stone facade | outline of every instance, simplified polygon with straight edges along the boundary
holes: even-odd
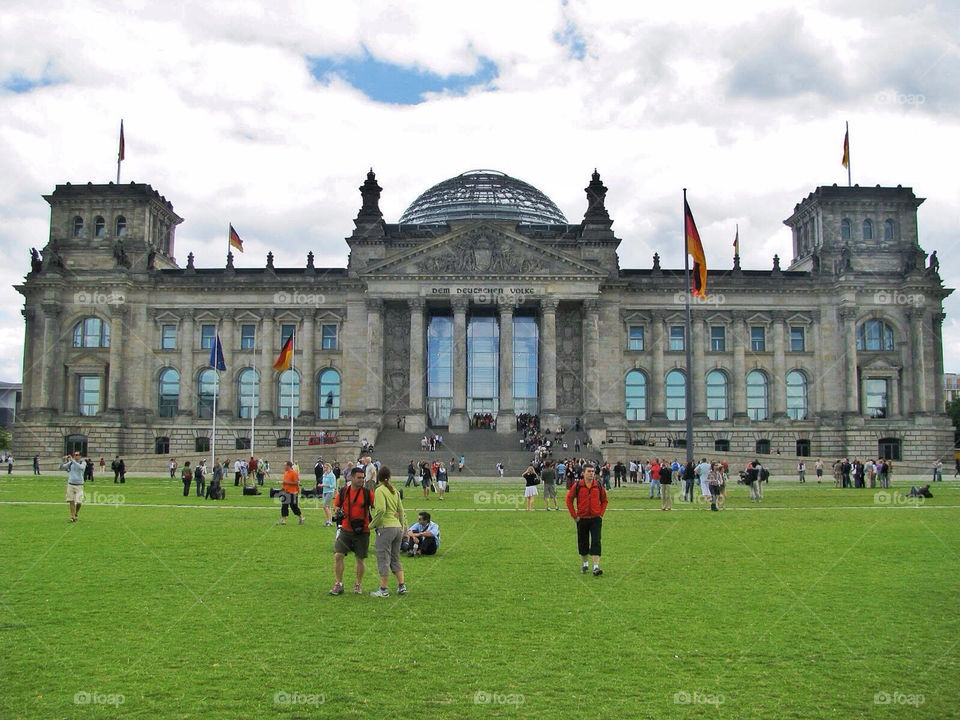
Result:
[[[579,417],[595,442],[676,445],[685,435],[676,395],[686,371],[683,271],[661,268],[657,257],[650,269],[622,269],[599,174],[586,187],[587,209],[582,222],[532,225],[486,216],[427,225],[388,224],[378,209],[381,190],[371,170],[363,184],[347,268],[315,268],[310,253],[303,268],[275,268],[271,254],[263,268],[196,268],[191,254],[183,266],[174,256],[174,229],[182,220],[150,185],[59,185],[51,196],[50,238],[19,289],[25,299],[23,405],[14,433],[15,454],[57,456],[72,442],[86,442],[90,455],[195,453],[210,439],[210,342],[219,334],[228,368],[217,381],[217,447],[232,457],[250,441],[249,411],[257,407],[255,450],[276,452],[289,434],[289,391],[272,365],[288,333],[295,333],[294,369],[299,378],[294,440],[299,452],[323,432],[351,442],[375,435],[402,415],[407,432],[420,433],[430,426],[427,337],[432,316],[452,318],[450,433],[469,429],[468,330],[472,316],[495,317],[499,329],[498,429],[511,431],[514,406],[514,320],[534,317],[538,331],[537,407],[550,425]],[[786,224],[793,230],[793,260],[788,269],[744,270],[709,257],[708,297],[692,307],[692,389],[696,452],[719,451],[873,457],[885,452],[918,464],[952,452],[954,431],[943,411],[942,302],[949,293],[917,240],[917,210],[922,201],[908,188],[842,188],[821,187],[797,205]]]

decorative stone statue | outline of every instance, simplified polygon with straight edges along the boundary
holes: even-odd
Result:
[[[42,261],[39,253],[36,248],[31,248],[30,252],[31,256],[31,273],[39,273],[42,268]]]
[[[124,244],[122,238],[118,238],[114,244],[113,253],[117,267],[129,267],[130,263],[125,251]]]
[[[267,258],[266,269],[274,269],[274,256],[272,251],[268,251]]]
[[[653,267],[652,269],[656,271],[661,269],[660,262],[660,258],[659,253],[655,252],[653,256]]]
[[[156,252],[155,247],[151,246],[148,253],[147,258],[147,270],[156,270]]]
[[[49,244],[45,253],[44,254],[44,261],[47,268],[60,269],[64,269],[64,262],[59,250],[59,242],[54,238]]]
[[[315,269],[314,260],[314,253],[310,250],[307,255],[307,266],[306,264],[307,269]]]
[[[191,271],[195,269],[194,262],[194,253],[190,252],[187,257],[187,264],[186,269]]]
[[[929,268],[935,272],[939,272],[939,261],[937,257],[937,251],[933,251],[929,257]]]
[[[230,270],[234,269],[234,262],[233,253],[230,251],[228,251],[226,266],[226,269]]]

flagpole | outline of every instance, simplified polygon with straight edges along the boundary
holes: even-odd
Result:
[[[216,429],[217,399],[219,383],[219,370],[215,368],[215,383],[212,410],[212,430],[210,447],[211,459],[210,468],[212,468],[215,461]]]
[[[293,405],[292,382],[293,372],[291,374],[291,391],[290,414],[290,463],[293,464],[294,458],[293,448],[294,438],[294,418]],[[291,339],[291,347],[290,370],[295,371],[295,338],[296,330],[294,329]],[[299,406],[299,396],[297,399]],[[299,382],[298,387],[299,390]]]
[[[686,430],[686,454],[687,468],[693,461],[694,456],[693,445],[693,425],[692,380],[691,376],[692,360],[692,326],[690,300],[691,288],[690,266],[688,250],[687,209],[686,188],[683,188],[683,220],[684,254],[685,286],[684,290],[685,304],[685,345],[686,367],[685,408]]]
[[[846,135],[845,135],[847,142],[847,159],[848,181],[848,187],[852,187],[851,170],[851,157],[849,137],[849,123],[850,122],[846,121]]]

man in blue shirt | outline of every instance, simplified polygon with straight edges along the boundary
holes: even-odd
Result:
[[[418,521],[407,530],[408,556],[432,555],[437,553],[439,545],[440,533],[438,525],[431,521],[430,512],[423,511],[418,514]]]
[[[85,464],[79,451],[76,451],[72,459],[68,455],[63,456],[60,468],[68,471],[66,498],[70,511],[70,517],[69,522],[77,522],[79,511],[83,502],[83,493]]]

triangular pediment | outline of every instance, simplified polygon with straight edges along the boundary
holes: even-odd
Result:
[[[423,278],[431,280],[477,276],[487,278],[491,276],[534,278],[546,279],[556,277],[598,279],[607,276],[604,271],[569,254],[539,244],[519,234],[478,222],[459,229],[447,235],[373,264],[362,272],[361,276]]]

